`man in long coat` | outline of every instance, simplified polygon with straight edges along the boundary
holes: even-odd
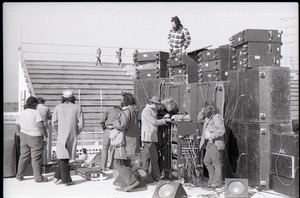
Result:
[[[137,153],[140,153],[139,129],[138,126],[138,110],[135,99],[131,93],[125,93],[121,96],[123,96],[123,103],[124,107],[122,109],[119,120],[115,120],[113,123],[114,128],[123,131],[125,135],[125,143],[119,146],[113,147],[114,159],[114,168],[118,171],[119,175],[116,179],[116,181],[119,181],[124,184],[120,188],[116,188],[116,190],[123,191],[127,192],[136,187],[140,184],[134,173],[134,171],[131,165],[131,159],[136,156]]]
[[[73,184],[70,174],[70,171],[68,166],[69,160],[75,160],[76,151],[77,143],[77,137],[83,129],[84,125],[84,117],[80,105],[75,104],[76,99],[73,95],[72,89],[63,91],[62,104],[57,105],[53,111],[52,120],[53,131],[57,131],[58,133],[56,151],[57,159],[59,159],[59,164],[54,176],[54,182],[58,184],[58,183],[62,183],[66,185],[70,185]]]

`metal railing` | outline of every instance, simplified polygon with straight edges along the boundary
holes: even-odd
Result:
[[[122,63],[133,63],[133,54],[137,49],[139,52],[154,51],[167,51],[167,49],[160,49],[140,48],[136,48],[120,46],[116,47],[111,46],[91,45],[81,45],[61,44],[39,43],[22,42],[21,47],[22,52],[27,60],[46,60],[61,61],[96,62],[96,52],[98,48],[101,48],[102,53],[101,54],[101,61],[106,62],[117,63],[118,61],[116,54],[120,47],[122,47]]]

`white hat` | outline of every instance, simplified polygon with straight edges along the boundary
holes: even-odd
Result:
[[[158,97],[157,96],[153,96],[150,101],[153,103],[160,104],[160,101]]]
[[[63,91],[63,97],[65,98],[69,98],[73,96],[73,91],[71,90],[67,90]]]

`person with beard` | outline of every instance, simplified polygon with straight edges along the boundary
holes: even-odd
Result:
[[[205,146],[206,150],[204,158],[204,163],[208,171],[209,175],[208,188],[215,188],[219,187],[223,184],[222,175],[222,167],[223,151],[225,148],[224,137],[225,131],[224,120],[222,116],[218,112],[215,102],[211,101],[206,101],[203,108],[199,113],[197,117],[199,123],[203,123],[203,128],[199,147],[200,151]]]
[[[175,57],[177,53],[178,54],[186,54],[186,50],[189,46],[191,42],[191,38],[190,33],[187,28],[183,27],[183,26],[180,21],[180,19],[176,16],[175,16],[171,18],[172,27],[168,35],[168,41],[170,53],[170,58]]]
[[[70,168],[68,165],[69,161],[73,161],[75,160],[77,145],[77,136],[81,133],[84,126],[84,116],[80,105],[75,104],[76,98],[73,94],[73,90],[65,90],[61,99],[61,104],[58,104],[54,109],[52,117],[52,123],[53,131],[58,133],[57,139],[56,152],[57,159],[59,160],[57,168],[54,175],[54,183],[59,184],[61,183],[67,186],[74,184],[71,177],[70,172]]]

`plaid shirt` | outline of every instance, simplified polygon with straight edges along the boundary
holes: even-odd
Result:
[[[181,27],[176,31],[174,31],[172,27],[168,35],[168,39],[169,47],[170,51],[171,51],[176,54],[176,53],[180,53],[183,47],[186,49],[189,45],[191,41],[191,37],[189,32],[186,28],[182,27]]]

